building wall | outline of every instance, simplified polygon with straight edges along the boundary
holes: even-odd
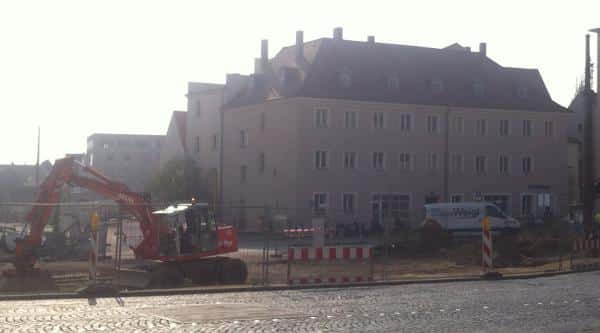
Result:
[[[160,164],[159,168],[161,168],[169,161],[175,159],[181,159],[185,158],[185,150],[181,139],[181,135],[178,127],[175,118],[171,118],[171,120],[163,143],[160,150]]]
[[[214,88],[195,92],[188,93],[188,109],[186,122],[187,130],[186,144],[188,149],[188,156],[196,161],[204,176],[207,176],[211,170],[217,170],[219,161],[220,123],[220,116],[219,112],[222,104],[223,94],[223,87]],[[216,135],[218,145],[214,146],[213,138]]]
[[[569,197],[568,201],[569,205],[575,205],[582,203],[580,176],[581,177],[580,171],[582,161],[581,160],[581,144],[578,142],[570,142],[568,148],[568,164],[569,174]]]
[[[271,206],[276,215],[285,215],[289,220],[294,220],[297,212],[297,201],[296,197],[298,178],[297,170],[298,160],[298,133],[297,120],[298,104],[287,99],[249,106],[226,110],[224,114],[224,134],[223,189],[225,219],[248,230],[256,230],[258,217],[264,214],[262,206]],[[245,147],[240,144],[241,130],[246,131],[247,143]],[[241,165],[247,165],[246,182],[241,181]],[[261,153],[265,154],[264,170],[259,169],[259,157]],[[253,206],[244,211],[238,206]],[[264,113],[264,129],[260,124]]]
[[[88,145],[86,155],[86,163],[102,173],[106,176],[112,179],[126,184],[131,190],[141,192],[145,190],[150,180],[158,170],[160,159],[160,150],[165,136],[159,135],[140,135],[118,134],[92,134],[88,139]]]
[[[521,195],[532,194],[536,200],[539,193],[550,193],[554,212],[566,215],[568,194],[567,131],[568,113],[559,113],[441,107],[302,98],[292,98],[227,111],[225,118],[225,161],[224,170],[226,203],[269,204],[289,207],[291,221],[308,224],[312,215],[311,202],[315,192],[328,193],[328,217],[336,223],[360,222],[369,223],[373,220],[372,197],[374,193],[391,193],[408,196],[411,220],[419,220],[426,195],[433,192],[443,198],[444,192],[443,161],[445,142],[445,117],[447,113],[450,125],[458,115],[464,119],[464,132],[461,136],[451,129],[448,146],[450,154],[463,154],[464,172],[450,172],[448,192],[452,194],[464,194],[463,200],[472,201],[476,195],[503,195],[507,197],[506,208],[511,215],[521,216]],[[278,171],[276,177],[255,176],[258,153],[263,152]],[[342,210],[342,192],[357,193],[356,214],[345,214]],[[328,128],[314,128],[314,115],[316,107],[330,109]],[[353,170],[344,170],[343,155],[347,150],[358,153],[358,167]],[[344,115],[346,111],[357,111],[359,129],[344,129]],[[315,169],[315,153],[318,149],[327,151],[329,161],[327,169]],[[414,161],[413,171],[402,171],[399,167],[399,153],[410,153]],[[399,129],[400,113],[412,114],[412,128],[410,133],[404,134]],[[378,151],[385,153],[385,165],[383,171],[372,168],[372,153]],[[499,154],[507,154],[510,162],[509,175],[498,174]],[[482,176],[475,173],[475,158],[478,154],[487,158],[487,170]],[[427,116],[438,116],[439,134],[427,134]],[[521,159],[526,156],[533,157],[533,172],[526,176],[521,172]],[[385,129],[373,128],[373,112],[384,112]],[[509,137],[498,136],[499,122],[504,119],[510,120]],[[487,132],[484,137],[474,133],[478,119],[487,119]],[[438,165],[437,170],[428,170],[426,166],[428,153],[437,153]],[[266,112],[267,124],[276,123],[276,128],[266,127],[264,132],[259,131],[259,112]],[[533,132],[531,137],[522,137],[522,120],[532,120]],[[248,132],[248,146],[239,148],[239,132],[242,128]],[[244,162],[248,167],[246,184],[240,184],[240,167]],[[553,121],[553,136],[545,136],[544,121]]]

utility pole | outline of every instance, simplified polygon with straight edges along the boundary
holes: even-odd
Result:
[[[449,167],[450,169],[449,163],[450,159],[449,154],[450,125],[450,107],[447,107],[445,114],[445,125],[444,123],[445,130],[444,135],[445,133],[444,144],[444,153],[443,158],[444,158],[443,190],[443,202],[450,202],[449,187]]]
[[[39,187],[39,176],[40,156],[40,128],[38,125],[37,146],[37,155],[36,159],[35,178],[35,182],[36,188]]]
[[[594,134],[593,132],[594,128],[593,123],[594,119],[592,107],[591,80],[590,42],[590,36],[586,33],[585,40],[585,64],[584,99],[585,111],[584,134],[584,141],[583,145],[584,151],[584,167],[583,202],[584,206],[583,213],[585,233],[588,235],[592,232],[595,194],[594,191],[594,181],[595,177],[594,173]]]

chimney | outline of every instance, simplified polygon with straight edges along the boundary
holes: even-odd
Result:
[[[268,56],[268,40],[264,39],[261,42],[261,72],[265,72],[267,68],[269,59]]]
[[[303,35],[303,31],[297,31],[296,34],[296,60],[302,60],[304,57],[304,52],[303,54],[304,48]]]
[[[336,27],[333,32],[333,36],[334,40],[343,40],[343,29],[340,27]]]
[[[258,74],[262,73],[262,69],[261,67],[262,63],[262,59],[260,58],[255,58],[254,61],[254,74]]]
[[[367,42],[372,44],[375,43],[375,37],[373,36],[368,36],[367,41]]]
[[[486,57],[487,46],[486,43],[482,42],[481,44],[480,42],[479,51],[480,55]]]

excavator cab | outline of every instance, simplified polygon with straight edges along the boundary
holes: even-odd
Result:
[[[162,215],[162,222],[167,224],[168,233],[161,235],[159,242],[160,255],[174,257],[192,255],[199,253],[209,253],[217,251],[218,238],[218,229],[214,214],[206,203],[198,203],[194,204],[181,204],[170,206],[164,209],[152,213],[156,215]]]

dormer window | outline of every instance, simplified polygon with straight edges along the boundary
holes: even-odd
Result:
[[[432,93],[437,94],[442,93],[444,89],[443,82],[441,79],[437,78],[432,78],[434,79],[430,80],[430,89]]]
[[[478,81],[472,83],[472,91],[474,96],[479,97],[483,97],[485,93],[485,87],[483,83]]]
[[[519,85],[517,88],[517,96],[522,99],[527,98],[528,94],[528,89],[527,87],[523,85]]]
[[[352,79],[350,70],[348,68],[344,68],[341,72],[338,73],[338,80],[341,86],[346,88],[351,86],[352,82]]]
[[[388,89],[392,89],[394,90],[399,88],[399,79],[396,75],[388,77],[387,85]]]

